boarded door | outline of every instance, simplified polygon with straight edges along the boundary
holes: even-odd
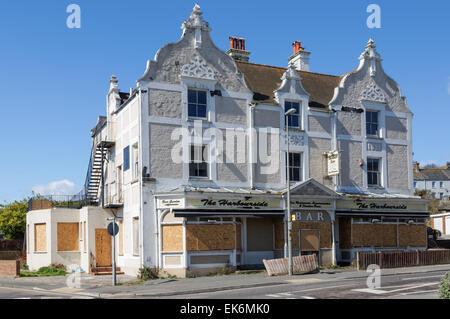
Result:
[[[300,236],[300,243],[301,251],[306,252],[312,252],[319,251],[320,246],[319,241],[320,243],[320,231],[315,229],[303,229],[299,231],[300,233],[299,238]]]
[[[98,267],[111,266],[111,252],[112,254],[111,245],[111,238],[107,230],[108,229],[95,229],[95,237],[96,257],[95,255],[96,261],[96,266]]]

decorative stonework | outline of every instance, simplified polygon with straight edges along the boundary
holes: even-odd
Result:
[[[290,145],[299,146],[304,146],[304,136],[302,135],[290,135],[289,137],[289,141]]]
[[[197,3],[194,7],[192,12],[189,18],[183,22],[182,27],[183,31],[184,30],[189,28],[194,29],[198,28],[204,30],[209,31],[211,30],[208,23],[202,19],[202,13],[199,5]]]
[[[199,56],[196,56],[190,64],[187,64],[182,67],[181,76],[191,77],[211,80],[215,80],[216,78],[214,70]]]
[[[363,100],[379,102],[384,103],[386,102],[386,98],[384,94],[380,88],[379,88],[375,82],[371,82],[362,93],[361,95],[361,99]]]
[[[382,145],[383,144],[379,143],[368,142],[367,145],[367,151],[375,151],[379,152],[382,151]]]

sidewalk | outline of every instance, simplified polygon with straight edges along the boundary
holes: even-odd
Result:
[[[292,283],[309,283],[320,280],[337,281],[349,279],[366,278],[369,274],[364,271],[335,269],[337,270],[323,270],[319,273],[303,275],[289,276],[268,277],[265,272],[246,274],[237,274],[192,278],[182,278],[149,280],[143,283],[137,283],[136,277],[123,275],[117,276],[118,286],[112,286],[112,276],[91,276],[87,274],[82,274],[80,282],[81,288],[68,288],[66,281],[68,277],[48,277],[18,278],[12,279],[0,278],[0,286],[55,291],[100,298],[122,298],[145,297],[159,297],[208,292],[276,285],[282,285]],[[450,265],[414,267],[390,269],[381,269],[382,276],[387,276],[401,274],[412,274],[436,271],[450,271]]]

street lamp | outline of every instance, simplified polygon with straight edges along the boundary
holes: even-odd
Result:
[[[288,235],[287,233],[288,241],[288,268],[289,274],[291,277],[293,273],[292,252],[292,223],[290,205],[290,174],[289,163],[290,159],[289,152],[289,127],[288,116],[294,114],[296,111],[296,109],[292,108],[285,112],[286,139],[286,149],[287,159],[286,163],[287,167],[286,181],[287,187],[287,204],[286,215],[285,220],[287,221]]]

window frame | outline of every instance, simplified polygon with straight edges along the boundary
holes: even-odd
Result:
[[[123,150],[123,172],[126,172],[129,168],[130,170],[130,147],[128,144]]]
[[[371,137],[375,137],[379,138],[380,136],[380,111],[374,110],[366,110],[366,132],[366,136]],[[367,131],[369,131],[369,125],[376,125],[376,132],[375,134],[371,134]],[[369,113],[372,114],[376,114],[376,123],[371,121],[374,119],[371,117],[369,121]]]
[[[286,151],[286,174],[288,169],[289,169],[289,178],[290,182],[299,182],[303,181],[303,152],[291,152],[287,153]],[[299,157],[300,165],[298,166],[291,166],[291,155],[298,155]],[[293,177],[293,169],[298,169],[299,171],[299,180],[294,180]]]
[[[381,172],[382,172],[381,165],[382,159],[380,158],[372,157],[368,157],[367,160],[366,170],[367,176],[367,183],[368,187],[374,187],[372,188],[382,187]],[[369,170],[369,161],[373,161],[374,160],[378,161],[377,165],[378,169],[377,171],[371,170]],[[370,184],[369,181],[369,174],[377,174],[377,184]]]
[[[133,180],[134,180],[138,179],[139,175],[139,154],[138,143],[134,143],[132,147],[132,170],[132,176]]]
[[[196,88],[188,88],[187,93],[187,117],[188,119],[201,120],[208,120],[208,90]],[[199,103],[198,92],[204,92],[205,94],[205,104],[201,103]],[[190,92],[195,90],[196,94],[196,102],[190,102],[189,98],[190,96]],[[205,115],[204,117],[198,116],[199,111],[198,110],[199,106],[201,107],[205,106]],[[189,115],[189,111],[191,105],[195,106],[196,112],[196,116],[193,116]]]
[[[208,179],[210,178],[209,163],[209,148],[208,144],[190,144],[189,151],[189,178],[192,179]],[[200,171],[199,165],[204,164],[206,164],[206,176],[195,175],[191,175],[191,165],[194,165],[192,164],[197,165],[195,169],[197,173],[198,172]],[[200,162],[195,162],[197,161],[195,157],[195,148],[194,151],[194,159],[192,159],[192,148],[195,147],[201,147],[202,149],[201,153],[202,155],[202,161]],[[204,158],[205,153],[206,154],[206,158]]]
[[[297,103],[298,107],[297,112],[291,115],[287,115],[287,122],[286,119],[286,115],[285,117],[284,115],[285,121],[285,127],[287,127],[290,129],[302,129],[302,101],[286,100],[284,102],[284,112],[286,112],[292,108],[296,108],[292,105]],[[298,126],[294,126],[289,124],[291,122],[292,124],[292,118],[293,118],[296,117],[298,122]],[[288,108],[288,104],[290,105]]]

